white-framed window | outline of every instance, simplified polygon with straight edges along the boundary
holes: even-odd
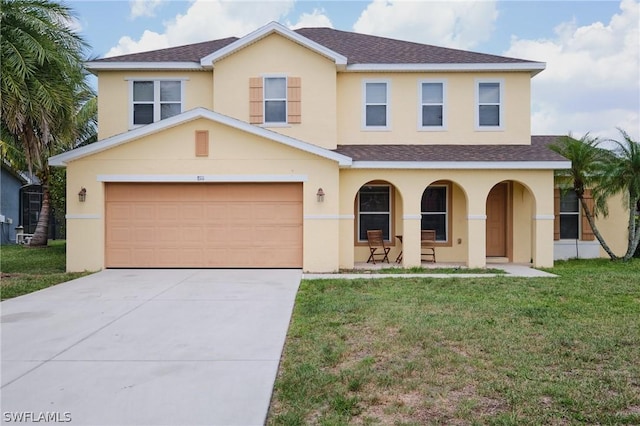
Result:
[[[268,77],[264,77],[264,92],[263,96],[264,108],[264,124],[281,123],[287,123],[287,78],[280,76],[270,76]]]
[[[386,130],[390,128],[390,107],[389,103],[390,97],[390,82],[383,80],[365,80],[363,83],[363,120],[362,125],[365,130]]]
[[[419,93],[418,129],[422,130],[444,130],[446,127],[446,82],[442,80],[421,80],[418,87]]]
[[[448,241],[448,233],[449,213],[448,209],[449,203],[449,189],[448,185],[430,185],[424,190],[421,201],[421,230],[436,230],[436,241],[443,242]]]
[[[502,130],[504,126],[504,81],[500,79],[492,80],[476,80],[476,130]]]
[[[131,101],[130,116],[130,127],[135,127],[152,123],[180,114],[183,110],[184,79],[135,80],[130,80],[130,97]]]
[[[383,237],[385,241],[390,241],[391,235],[391,201],[392,191],[390,185],[373,184],[362,186],[358,193],[357,205],[358,207],[358,242],[367,242],[367,230],[375,230],[380,229],[383,233]]]
[[[567,239],[576,240],[580,238],[580,204],[576,193],[572,190],[569,190],[560,194],[560,209],[559,213],[560,227],[560,239]]]

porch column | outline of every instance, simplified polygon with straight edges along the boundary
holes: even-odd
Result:
[[[405,214],[403,217],[403,243],[402,247],[403,251],[403,267],[406,268],[417,267],[421,265],[421,214]]]
[[[554,263],[554,241],[553,236],[554,214],[541,214],[533,217],[533,267],[553,267]]]
[[[469,214],[467,218],[468,220],[468,249],[467,266],[470,268],[484,268],[486,264],[486,214]]]
[[[342,269],[353,269],[354,265],[354,231],[355,227],[354,223],[355,219],[355,214],[341,214],[339,217],[339,241],[338,245],[339,255],[339,267]]]

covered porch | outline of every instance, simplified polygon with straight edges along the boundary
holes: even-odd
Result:
[[[483,268],[494,262],[522,264],[544,267],[553,266],[553,170],[482,169],[462,170],[436,170],[412,169],[408,170],[351,169],[340,171],[340,269],[378,268],[367,261],[370,253],[366,238],[367,229],[382,229],[386,245],[390,248],[389,261],[382,267],[456,267]],[[437,263],[422,262],[420,236],[421,230],[435,229]],[[402,254],[400,263],[393,262]]]

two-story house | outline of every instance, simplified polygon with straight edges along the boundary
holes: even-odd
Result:
[[[569,162],[546,148],[555,137],[530,135],[530,80],[545,68],[544,63],[450,49],[324,28],[289,29],[277,23],[271,23],[241,38],[231,38],[92,61],[87,67],[98,76],[99,142],[50,158],[50,165],[67,167],[67,203],[68,267],[69,271],[115,267],[288,267],[319,272],[349,268],[368,259],[367,229],[382,229],[393,259],[402,251],[404,267],[420,265],[420,229],[435,229],[438,261],[461,261],[472,267],[483,267],[491,256],[548,268],[554,262],[554,170],[569,167]]]

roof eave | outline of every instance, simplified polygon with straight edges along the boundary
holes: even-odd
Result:
[[[128,61],[118,62],[89,61],[85,63],[85,67],[90,71],[95,74],[96,71],[106,71],[145,70],[171,70],[194,71],[200,71],[204,69],[198,62],[175,62],[171,61],[155,62]]]
[[[503,170],[507,169],[512,170],[556,170],[570,168],[572,162],[566,161],[360,161],[354,160],[349,168],[356,169],[406,169],[453,170],[493,170],[498,169]]]
[[[352,64],[346,66],[346,72],[453,72],[518,72],[530,72],[532,77],[544,70],[547,64],[540,62],[515,62],[513,63],[426,63],[404,64]]]
[[[269,35],[276,33],[295,42],[332,60],[340,70],[347,66],[347,58],[340,54],[295,32],[276,22],[271,22],[226,46],[202,58],[200,61],[201,66],[205,68],[212,68],[215,62]]]

